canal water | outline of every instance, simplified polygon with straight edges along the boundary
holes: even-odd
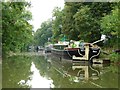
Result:
[[[37,55],[25,56],[21,55],[8,57],[9,58],[4,58],[3,62],[2,63],[2,88],[118,88],[118,69],[116,65],[108,63],[104,64],[91,64],[87,62],[72,62],[71,60],[67,60],[59,58],[56,57],[50,54],[39,55],[41,54],[39,52]]]

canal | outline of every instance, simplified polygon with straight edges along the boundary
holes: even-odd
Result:
[[[2,63],[2,88],[118,88],[118,68],[116,65],[108,63],[106,64],[91,64],[87,62],[73,62],[70,60],[61,59],[53,56],[50,54],[46,54],[40,55],[40,53],[36,54],[38,55],[17,55],[6,58],[5,57]]]

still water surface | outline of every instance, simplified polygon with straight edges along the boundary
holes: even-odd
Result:
[[[3,83],[2,87],[5,88],[118,88],[118,70],[117,66],[108,64],[90,64],[87,62],[81,62],[79,63],[73,62],[69,60],[60,60],[59,58],[51,56],[49,53],[48,55],[44,55],[42,56],[38,55],[30,56],[12,56],[8,58],[4,59],[4,60],[2,63],[2,71],[3,69],[2,75],[2,79]]]

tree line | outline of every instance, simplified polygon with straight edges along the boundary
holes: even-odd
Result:
[[[34,40],[37,41],[36,44],[43,45],[47,42],[48,42],[48,37],[52,43],[63,40],[83,40],[86,42],[93,42],[99,39],[100,39],[101,35],[103,34],[107,35],[108,38],[107,45],[112,47],[112,46],[116,47],[119,43],[118,42],[120,39],[120,37],[118,33],[120,32],[120,30],[118,30],[120,25],[119,14],[119,2],[66,2],[64,8],[62,9],[58,7],[55,7],[53,11],[53,15],[52,20],[45,21],[37,31],[35,34]],[[50,23],[51,23],[51,25],[47,24]],[[42,26],[44,25],[45,27]],[[43,37],[44,36],[46,37]]]
[[[93,42],[99,39],[100,39],[101,34],[104,34],[108,36],[108,38],[107,45],[113,47],[117,47],[119,43],[120,39],[119,33],[120,33],[119,27],[120,25],[119,14],[120,16],[120,7],[119,2],[66,2],[64,8],[62,9],[58,7],[55,7],[52,13],[52,18],[42,23],[40,27],[34,34],[34,37],[32,34],[33,26],[28,22],[32,19],[32,15],[31,12],[26,8],[30,8],[31,4],[28,2],[12,2],[8,1],[10,2],[2,2],[2,21],[1,19],[2,25],[2,33],[0,30],[0,36],[2,36],[2,47],[3,55],[12,51],[13,52],[23,51],[27,49],[27,46],[32,45],[34,42],[34,45],[38,45],[43,46],[48,42],[55,43],[58,41],[71,40],[83,40],[86,42]]]

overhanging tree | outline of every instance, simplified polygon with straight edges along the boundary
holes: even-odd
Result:
[[[17,52],[15,51],[20,51],[21,49],[22,48],[28,44],[28,41],[29,43],[32,37],[32,25],[29,24],[28,21],[31,20],[32,16],[30,12],[25,9],[28,7],[30,7],[30,3],[26,2],[3,2],[2,5],[2,37],[3,53],[5,53],[10,51]]]

